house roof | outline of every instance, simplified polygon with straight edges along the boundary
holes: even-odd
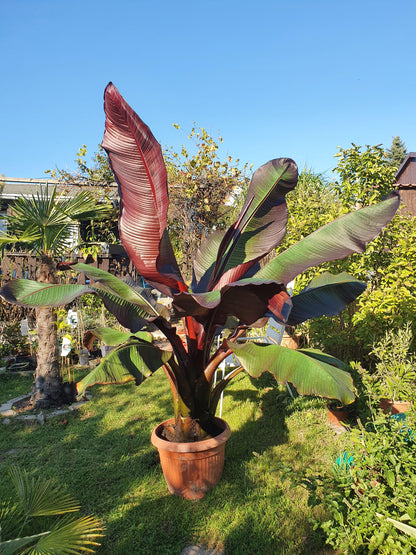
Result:
[[[416,152],[410,152],[406,157],[396,173],[396,184],[400,187],[416,187]]]
[[[3,184],[3,189],[1,193],[1,197],[2,201],[10,202],[21,196],[34,194],[42,187],[47,186],[56,186],[59,192],[64,192],[70,196],[74,195],[81,190],[81,184],[66,184],[54,179],[38,179],[26,178],[4,177],[0,177],[0,184]],[[105,187],[109,194],[110,198],[116,198],[118,194],[118,191],[116,183],[108,185],[106,183]],[[95,187],[82,185],[82,190],[92,189]]]

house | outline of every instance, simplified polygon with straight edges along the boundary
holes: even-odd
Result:
[[[410,152],[405,159],[396,173],[395,184],[395,188],[399,190],[400,197],[402,204],[406,207],[405,211],[415,218],[416,216],[416,152]]]
[[[0,195],[1,199],[0,214],[0,231],[7,231],[4,218],[13,202],[19,197],[36,195],[41,187],[51,187],[56,186],[58,191],[66,198],[79,192],[81,188],[79,184],[66,184],[54,179],[36,179],[5,177],[1,176],[0,181]],[[120,244],[114,244],[101,243],[101,252],[96,255],[95,266],[107,271],[111,271],[117,276],[122,277],[128,275],[137,278],[137,272],[130,262],[124,247]],[[35,279],[38,266],[36,258],[25,252],[8,252],[0,254],[0,281],[11,278],[20,277]],[[105,186],[105,193],[114,203],[118,203],[118,189],[116,183]],[[84,185],[81,190],[92,188]],[[83,261],[83,257],[78,257],[76,261]],[[80,231],[82,237],[83,226],[81,225]]]
[[[118,189],[116,183],[106,184],[101,187],[99,185],[94,187],[75,183],[65,183],[56,179],[42,179],[22,178],[8,177],[0,176],[0,197],[1,201],[0,212],[0,231],[6,231],[4,217],[7,213],[10,206],[18,197],[35,195],[42,188],[47,187],[51,190],[55,185],[58,193],[62,194],[63,198],[67,198],[77,193],[81,190],[89,190],[98,189],[105,190],[106,197],[110,198],[117,206],[118,202]]]
[[[75,183],[65,183],[56,179],[44,179],[22,178],[8,177],[0,176],[1,198],[2,210],[19,197],[23,196],[36,194],[39,189],[47,186],[51,187],[56,186],[58,191],[69,196],[78,192],[82,189],[91,189],[94,187]],[[116,183],[104,185],[106,192],[111,199],[118,199],[118,191]]]

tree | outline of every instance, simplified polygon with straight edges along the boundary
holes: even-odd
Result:
[[[107,204],[97,205],[96,198],[86,191],[81,191],[73,197],[65,197],[59,196],[55,187],[50,191],[47,186],[35,194],[18,198],[12,206],[11,212],[6,218],[8,232],[0,235],[0,244],[15,244],[35,252],[39,257],[39,281],[46,284],[58,284],[58,278],[55,258],[66,253],[79,221],[103,218],[108,214],[109,208]],[[65,399],[62,381],[59,372],[59,358],[56,323],[53,308],[38,307],[36,311],[38,335],[37,366],[31,400],[33,408],[45,408],[61,404]]]
[[[335,189],[338,193],[345,209],[349,210],[355,208],[372,204],[381,200],[392,190],[396,171],[389,163],[388,159],[382,145],[371,146],[366,145],[365,150],[361,150],[362,147],[351,143],[352,147],[348,149],[343,149],[338,146],[339,152],[334,156],[338,158],[337,167],[333,170],[340,176],[340,181],[335,181]]]
[[[247,163],[241,170],[238,166],[239,160],[234,161],[230,155],[225,161],[220,160],[218,153],[220,143],[224,142],[222,137],[214,138],[203,128],[193,127],[188,137],[195,142],[196,151],[193,155],[184,145],[179,155],[172,148],[163,152],[168,174],[170,205],[168,217],[168,226],[174,248],[181,262],[183,275],[189,280],[192,274],[192,264],[201,241],[214,229],[221,230],[229,226],[231,216],[235,211],[234,205],[238,203],[237,196],[247,188],[248,183],[246,175]],[[180,129],[176,123],[175,128]]]
[[[406,157],[407,153],[406,147],[405,143],[401,140],[400,136],[393,137],[391,148],[387,150],[387,157],[389,165],[393,167],[397,170],[400,166]]]
[[[82,145],[76,154],[76,161],[77,170],[73,172],[57,168],[44,172],[57,179],[64,184],[95,187],[105,187],[114,183],[115,179],[109,163],[108,158],[103,148],[99,144],[98,150],[92,157],[93,166],[89,166],[87,162],[87,149],[86,145]]]

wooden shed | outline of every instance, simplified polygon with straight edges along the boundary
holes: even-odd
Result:
[[[402,204],[406,206],[406,211],[410,213],[413,217],[416,217],[416,152],[410,152],[405,159],[396,173],[395,186],[399,191]]]

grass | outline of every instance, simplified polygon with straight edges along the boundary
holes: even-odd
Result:
[[[259,553],[263,555],[333,553],[311,523],[312,511],[308,506],[306,492],[300,487],[291,488],[289,481],[284,479],[285,469],[306,473],[330,469],[337,454],[342,448],[342,436],[336,436],[327,424],[326,403],[318,399],[298,398],[292,403],[284,391],[274,388],[257,389],[247,376],[238,377],[225,394],[223,414],[233,432],[227,444],[223,477],[219,485],[198,502],[180,499],[168,493],[159,464],[157,453],[150,442],[151,431],[161,421],[171,416],[170,390],[163,372],[158,371],[138,388],[131,384],[123,386],[94,386],[92,400],[81,407],[77,412],[47,420],[45,424],[16,421],[0,425],[0,499],[9,494],[7,471],[11,464],[17,464],[36,476],[53,477],[81,502],[83,513],[97,515],[105,522],[106,534],[98,554],[178,554],[188,545],[196,544],[223,550],[225,554],[240,555]],[[30,385],[25,377],[0,375],[0,398],[5,399],[29,391]]]
[[[13,375],[12,373],[0,374],[0,405],[10,400],[30,392],[32,385],[33,381],[33,377],[30,375]]]

